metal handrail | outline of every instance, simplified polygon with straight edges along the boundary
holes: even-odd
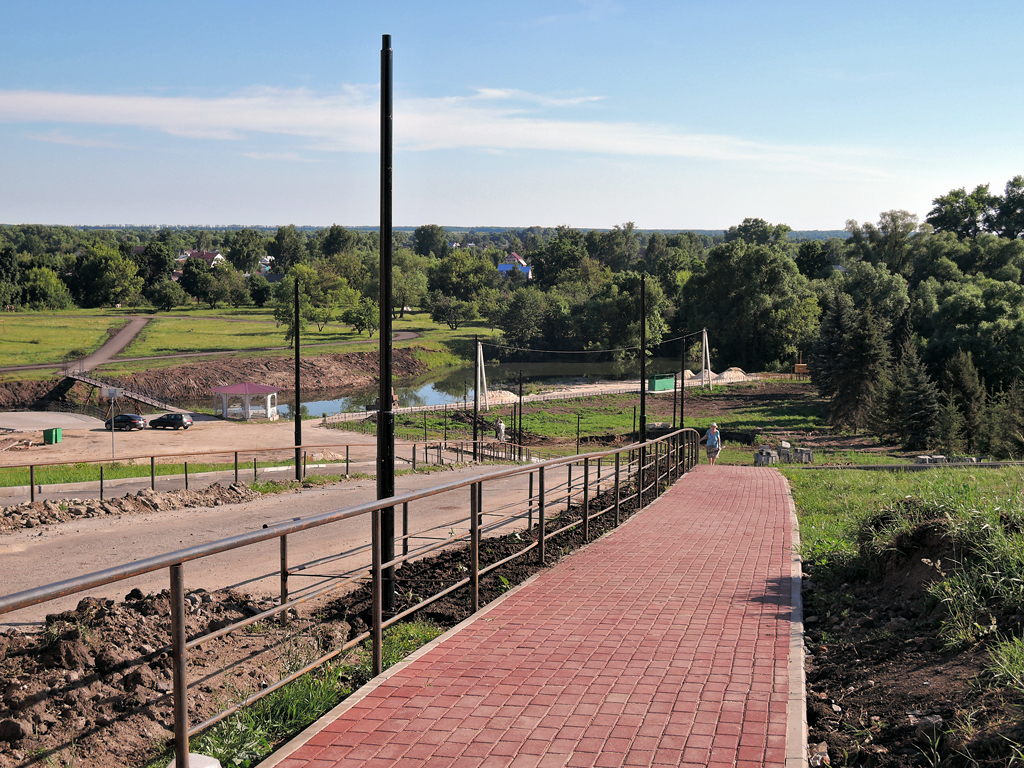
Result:
[[[539,473],[537,502],[538,538],[517,556],[538,550],[541,563],[545,561],[545,543],[560,531],[546,531],[545,471],[582,462],[584,466],[582,521],[576,521],[568,528],[581,523],[587,532],[590,521],[608,509],[591,516],[588,505],[590,482],[588,464],[593,459],[615,456],[614,508],[618,524],[622,486],[622,454],[654,454],[655,490],[660,490],[660,460],[664,454],[667,478],[669,466],[674,467],[677,477],[696,464],[699,434],[693,429],[683,429],[651,441],[584,455],[552,459],[534,464],[500,469],[472,478],[453,481],[422,490],[315,515],[271,524],[261,529],[132,562],[58,582],[0,597],[0,615],[80,592],[167,568],[170,573],[172,673],[176,765],[188,768],[188,739],[192,734],[278,688],[299,674],[293,674],[194,727],[188,728],[186,656],[187,648],[211,638],[202,637],[186,642],[183,567],[184,563],[275,539],[281,542],[282,603],[263,614],[280,613],[285,620],[288,606],[309,599],[309,595],[290,602],[287,595],[287,535],[367,515],[372,517],[372,577],[373,627],[369,633],[353,639],[303,668],[308,670],[370,636],[373,644],[373,674],[381,673],[382,629],[439,598],[437,594],[396,616],[383,620],[382,574],[384,570],[417,556],[416,552],[381,562],[381,511],[465,488],[471,489],[470,520],[471,570],[468,578],[442,591],[446,594],[468,584],[474,612],[479,606],[478,593],[480,575],[499,566],[495,564],[480,569],[478,557],[481,532],[478,518],[484,513],[478,507],[483,483],[524,474]],[[637,492],[641,506],[649,461],[636,468]],[[633,465],[630,458],[625,464],[627,484]],[[532,515],[533,499],[531,482],[530,510]],[[238,628],[248,619],[231,626]]]

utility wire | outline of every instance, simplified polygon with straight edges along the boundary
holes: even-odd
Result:
[[[530,352],[536,352],[550,354],[599,354],[613,352],[636,351],[640,349],[640,345],[628,347],[609,349],[571,350],[555,350],[519,347],[484,341],[478,342],[483,346],[492,346],[490,347],[515,351]],[[656,344],[648,346],[659,346],[671,342],[684,339],[699,333],[699,331],[693,333],[685,334],[678,337],[674,337],[662,340]]]

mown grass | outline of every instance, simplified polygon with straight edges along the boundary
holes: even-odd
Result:
[[[190,752],[209,756],[218,760],[224,768],[249,768],[268,756],[276,748],[311,724],[371,679],[372,650],[366,641],[341,662],[330,662],[270,694],[190,740]],[[442,634],[444,630],[430,622],[414,621],[398,624],[385,630],[383,641],[383,666],[386,670],[419,648]],[[168,748],[147,764],[147,768],[163,768],[174,755]],[[301,656],[287,660],[285,673],[299,669],[313,659]]]
[[[96,349],[108,340],[110,329],[118,329],[128,322],[121,316],[76,311],[59,313],[36,313],[30,312],[4,313],[0,330],[0,360],[4,366],[32,365],[53,363],[59,364],[67,360],[83,357]],[[21,374],[15,378],[25,378]]]

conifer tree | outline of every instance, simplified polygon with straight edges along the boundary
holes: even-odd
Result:
[[[946,391],[941,396],[938,426],[940,446],[947,455],[958,454],[962,445],[963,429],[963,417],[951,391]]]
[[[838,370],[849,335],[856,321],[851,299],[848,295],[837,290],[833,294],[831,302],[822,319],[818,337],[814,343],[809,358],[811,377],[820,395],[829,400],[833,399],[841,374]]]
[[[855,434],[864,426],[873,407],[876,394],[887,378],[890,366],[890,350],[869,303],[862,311],[847,336],[835,371],[834,393],[830,405],[830,420],[834,427],[844,425],[852,428]]]
[[[938,441],[938,417],[940,408],[937,388],[926,372],[915,349],[910,347],[904,357],[904,366],[906,374],[906,386],[902,396],[902,422],[904,430],[904,444],[909,449],[926,449]]]
[[[954,403],[962,417],[961,438],[969,453],[978,449],[978,434],[981,428],[982,414],[985,404],[985,392],[970,352],[958,351],[947,360],[943,373],[943,389],[951,395]]]

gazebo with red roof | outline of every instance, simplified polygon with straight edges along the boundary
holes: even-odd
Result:
[[[212,388],[215,397],[214,408],[214,415],[224,418],[241,418],[247,420],[254,418],[265,418],[272,421],[278,419],[277,396],[280,388],[246,382]]]

